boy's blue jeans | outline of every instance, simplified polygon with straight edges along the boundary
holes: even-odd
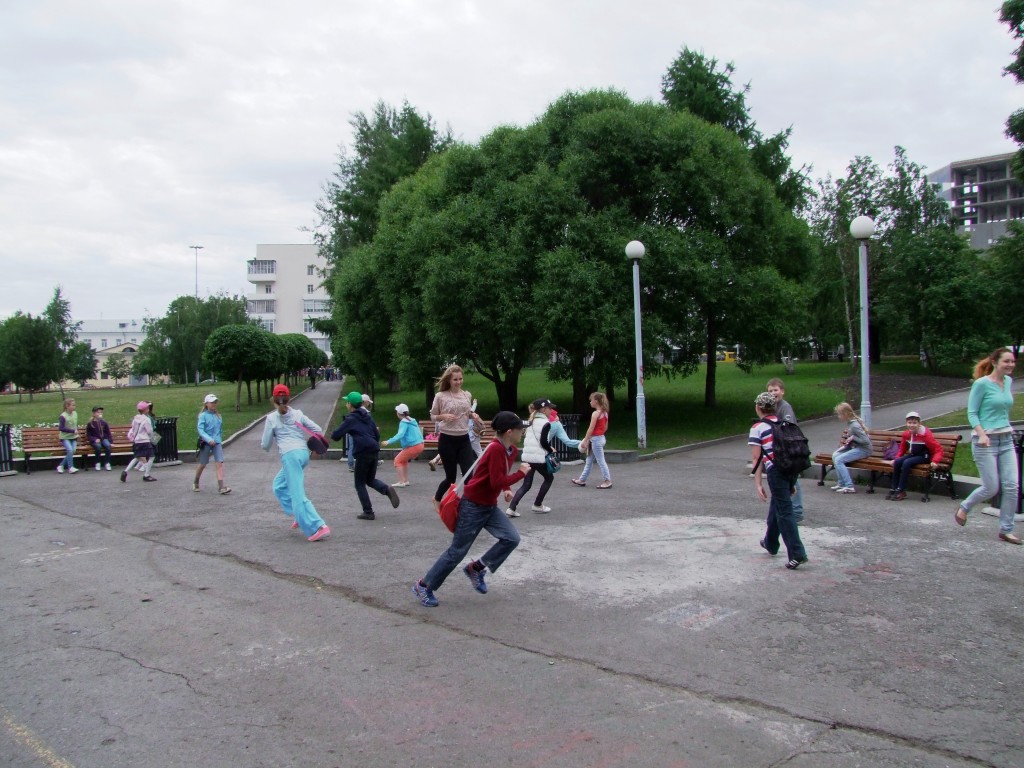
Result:
[[[498,540],[494,544],[480,559],[493,574],[520,543],[520,534],[505,513],[496,506],[482,506],[463,497],[459,507],[459,514],[451,545],[438,559],[421,582],[429,589],[438,590],[448,576],[463,560],[481,531],[485,529]]]

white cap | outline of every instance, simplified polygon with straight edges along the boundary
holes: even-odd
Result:
[[[918,412],[914,411],[911,411],[906,414],[905,419],[910,419],[912,418],[920,420],[920,416]]]
[[[215,394],[211,393],[205,396],[204,401],[205,404],[216,402],[218,401],[218,397]]]
[[[409,406],[403,403],[401,403],[394,407],[397,414],[409,414]]]
[[[362,401],[365,403],[373,404],[373,402],[367,394],[362,394]]]

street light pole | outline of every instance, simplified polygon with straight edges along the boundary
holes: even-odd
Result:
[[[640,273],[639,268],[640,260],[645,256],[645,246],[639,241],[634,240],[628,243],[625,248],[626,255],[633,263],[633,290],[635,341],[635,356],[637,391],[636,402],[638,447],[643,450],[647,445],[647,439],[642,348],[641,316],[640,311]]]
[[[868,266],[868,251],[867,242],[873,236],[875,229],[874,221],[870,217],[861,215],[850,224],[851,235],[858,241],[859,247],[860,313],[861,357],[861,395],[860,415],[867,427],[871,428],[870,375],[869,320]]]
[[[192,245],[188,247],[195,250],[195,298],[198,303],[198,250],[205,248],[201,245]]]

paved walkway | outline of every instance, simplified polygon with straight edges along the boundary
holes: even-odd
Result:
[[[144,766],[226,765],[281,766],[466,765],[482,761],[535,766],[1024,766],[1020,742],[1022,548],[996,542],[997,521],[978,514],[964,530],[953,525],[951,501],[886,503],[880,495],[837,495],[808,482],[805,486],[807,566],[792,572],[758,548],[766,506],[755,499],[742,437],[653,461],[613,467],[614,489],[574,488],[563,470],[546,501],[553,513],[517,518],[522,544],[479,596],[457,570],[437,593],[442,606],[426,610],[413,601],[409,587],[451,541],[428,501],[441,476],[416,463],[398,511],[376,501],[377,521],[361,522],[350,475],[338,461],[315,459],[307,472],[307,489],[334,535],[315,545],[291,531],[269,489],[279,459],[258,449],[259,427],[227,449],[230,496],[188,492],[192,466],[160,469],[157,484],[119,483],[104,473],[36,474],[0,480],[0,613],[0,751],[11,765]],[[323,383],[294,403],[324,426],[341,387]],[[964,406],[966,392],[914,404],[925,417]],[[834,443],[837,424],[825,421],[805,424],[814,448]],[[907,406],[876,409],[876,426],[900,424]],[[485,533],[472,554],[489,544]]]

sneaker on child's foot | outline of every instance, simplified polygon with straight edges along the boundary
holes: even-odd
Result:
[[[365,512],[357,516],[357,519],[364,520],[371,520],[369,521],[375,520],[375,514],[372,512],[367,513]]]
[[[157,481],[157,478],[148,475],[144,475],[143,480],[143,481],[148,482],[153,482]]]
[[[856,493],[856,489],[852,486],[842,486],[836,489],[836,493],[842,493],[847,494],[852,493]]]
[[[111,471],[112,469],[112,467],[110,463],[106,463],[104,469],[105,467],[105,471]]]
[[[198,482],[193,482],[192,485],[192,491],[195,492],[200,492],[200,487]]]
[[[330,536],[330,528],[326,525],[322,525],[312,536],[308,537],[308,541],[315,542],[327,537]]]
[[[393,508],[397,508],[399,506],[400,502],[399,496],[394,486],[388,486],[386,493],[391,503]]]
[[[412,590],[422,605],[426,607],[438,607],[438,601],[431,590],[427,588],[417,581],[413,586]]]
[[[95,471],[101,471],[102,469],[102,465],[99,463],[98,462],[95,466]]]
[[[124,483],[126,482],[128,473],[128,469],[121,471],[120,480],[123,484]]]
[[[510,507],[506,509],[506,515],[511,518],[518,517],[521,515],[515,508]]]
[[[58,465],[56,469],[57,474],[58,473],[63,474],[65,470],[63,465]]]
[[[534,504],[532,507],[532,511],[535,513],[548,513],[552,511],[550,507],[544,505],[540,505]]]
[[[488,589],[484,579],[484,569],[478,570],[474,568],[474,563],[471,563],[462,569],[471,582],[475,590],[482,594],[486,594]]]
[[[73,474],[78,472],[79,470],[73,466],[68,470],[69,474]]]

